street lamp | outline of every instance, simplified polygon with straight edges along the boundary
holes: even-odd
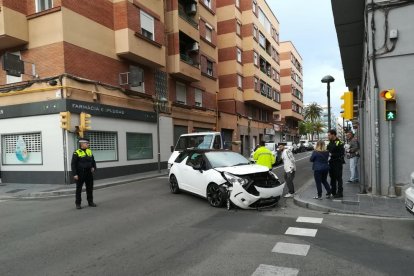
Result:
[[[335,80],[332,76],[328,75],[324,77],[323,77],[321,81],[323,83],[327,83],[327,90],[328,108],[328,131],[331,130],[331,119],[330,102],[330,83],[335,81]]]
[[[166,98],[164,97],[158,98],[160,97],[156,97],[154,103],[154,107],[156,112],[157,122],[157,148],[158,168],[158,173],[161,173],[161,162],[160,143],[160,107],[164,108],[166,103],[168,102]]]

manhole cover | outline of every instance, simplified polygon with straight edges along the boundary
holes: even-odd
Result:
[[[27,189],[16,189],[8,191],[5,193],[15,193],[26,190]]]

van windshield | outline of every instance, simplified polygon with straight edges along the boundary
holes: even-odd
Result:
[[[185,136],[181,136],[178,141],[175,148],[175,151],[180,151],[184,150],[188,148],[203,149],[210,149],[212,141],[214,137],[214,135],[210,134],[212,135],[203,135]]]

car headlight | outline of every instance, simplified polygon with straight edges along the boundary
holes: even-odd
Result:
[[[236,183],[243,186],[244,185],[248,183],[248,180],[234,175],[227,172],[224,172],[223,174],[226,180],[232,185],[236,184]]]

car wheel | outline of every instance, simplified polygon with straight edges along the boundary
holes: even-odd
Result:
[[[170,188],[171,192],[175,194],[179,193],[180,189],[179,188],[178,182],[175,176],[176,175],[171,175],[170,180]]]
[[[207,199],[210,205],[214,207],[222,207],[226,200],[226,194],[217,184],[213,183],[207,186]]]

